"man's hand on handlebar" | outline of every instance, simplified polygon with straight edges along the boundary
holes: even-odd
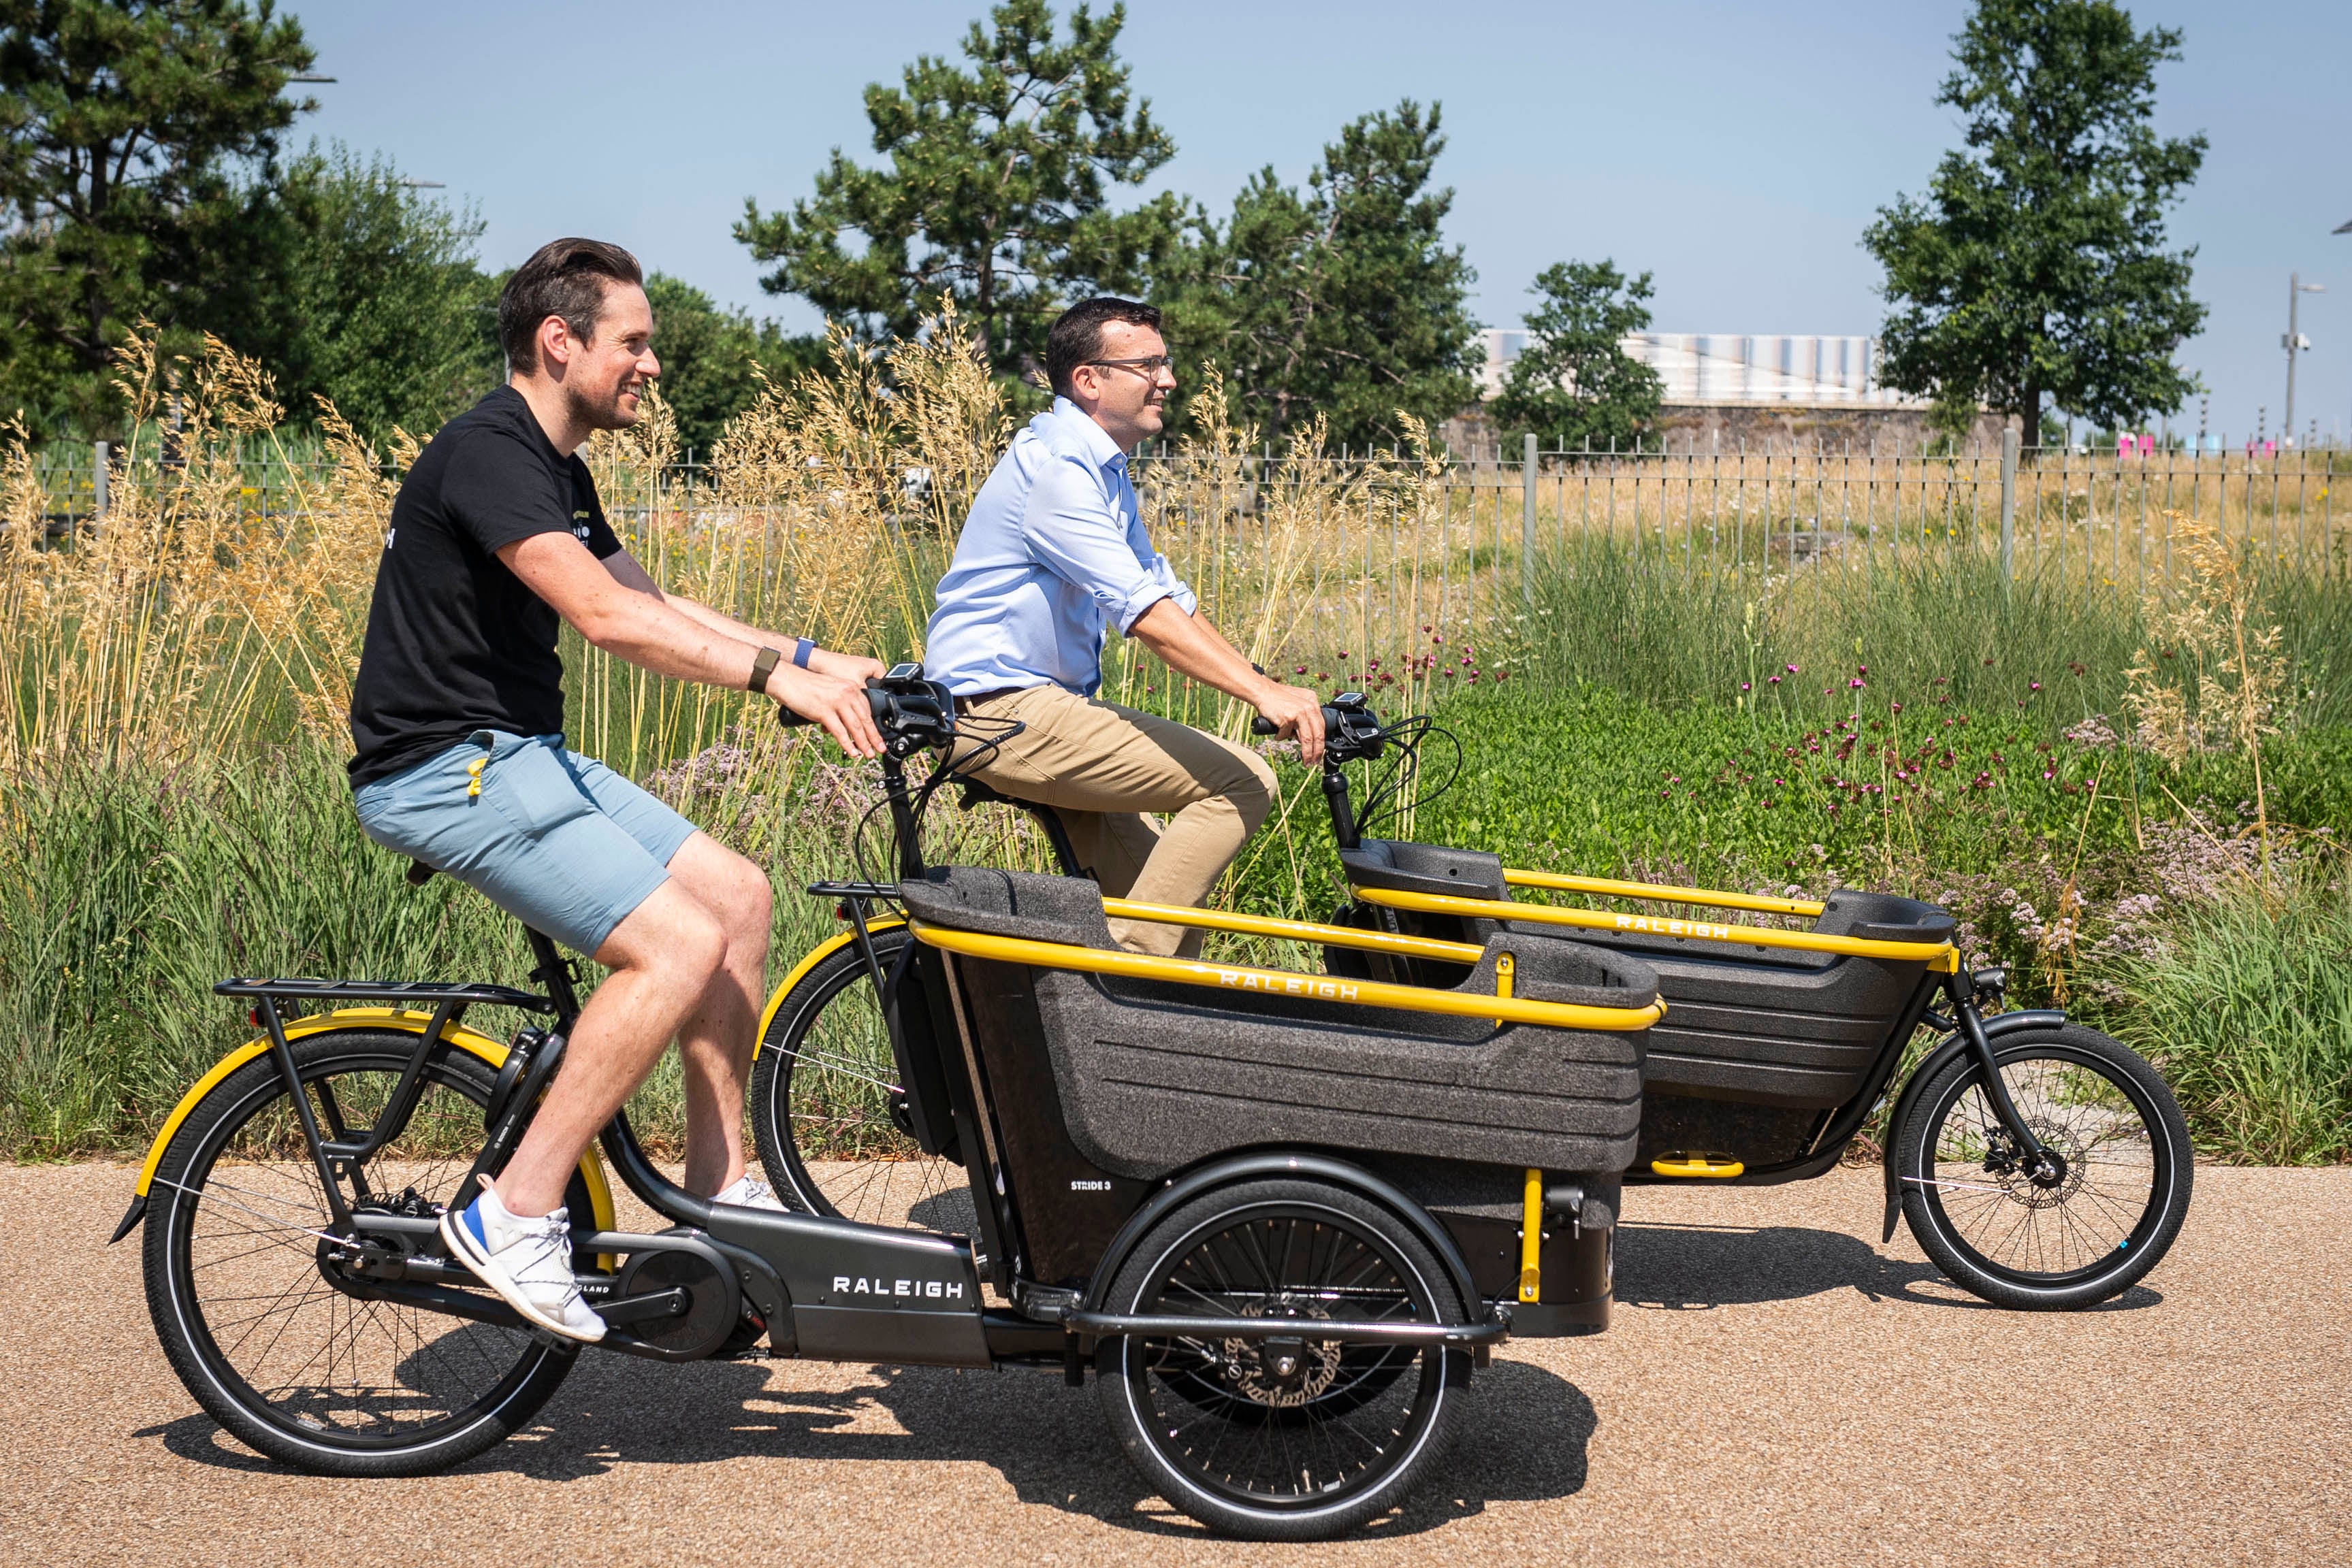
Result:
[[[1311,689],[1269,682],[1265,690],[1254,702],[1264,720],[1273,725],[1276,734],[1298,740],[1303,763],[1312,765],[1320,762],[1324,749],[1326,732],[1322,697]]]
[[[853,678],[786,665],[776,669],[771,675],[767,692],[793,715],[821,726],[847,753],[863,759],[879,756],[884,746],[862,678]]]

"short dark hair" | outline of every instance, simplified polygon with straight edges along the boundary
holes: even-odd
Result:
[[[610,288],[621,285],[643,286],[644,273],[635,256],[617,245],[570,236],[543,246],[515,271],[501,291],[498,310],[499,341],[512,371],[529,371],[537,368],[537,336],[540,326],[551,315],[562,318],[573,336],[592,340]]]
[[[1066,397],[1070,392],[1072,374],[1078,366],[1097,360],[1103,353],[1102,328],[1109,322],[1121,322],[1160,330],[1162,313],[1153,306],[1108,295],[1082,300],[1063,313],[1048,330],[1045,362],[1052,391]]]

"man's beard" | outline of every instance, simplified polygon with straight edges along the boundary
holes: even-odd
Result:
[[[567,384],[562,388],[568,414],[575,424],[592,430],[616,430],[627,428],[636,423],[642,412],[625,414],[620,412],[619,400],[627,382],[617,384],[603,400],[594,399]],[[642,399],[644,388],[638,388],[638,396]]]

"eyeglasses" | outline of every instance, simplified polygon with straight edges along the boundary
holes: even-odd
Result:
[[[1166,354],[1118,360],[1100,360],[1084,362],[1097,368],[1117,368],[1136,370],[1154,380],[1162,371],[1172,371],[1173,360]]]

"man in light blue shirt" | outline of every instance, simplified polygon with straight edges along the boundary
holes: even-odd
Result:
[[[1155,308],[1108,297],[1081,302],[1054,323],[1045,356],[1055,402],[1020,432],[979,493],[939,592],[927,634],[926,671],[955,693],[959,713],[1021,722],[1022,731],[991,750],[967,743],[959,753],[978,778],[1004,794],[1052,806],[1106,895],[1198,906],[1271,807],[1276,789],[1271,768],[1256,754],[1179,723],[1100,700],[1100,653],[1107,626],[1142,643],[1173,670],[1248,703],[1300,743],[1305,761],[1319,761],[1324,734],[1318,695],[1264,676],[1198,611],[1195,596],[1150,543],[1127,469],[1128,452],[1164,429],[1164,400],[1175,383]],[[1164,956],[1197,953],[1201,933],[1161,925],[1113,920],[1113,934],[1130,949]]]

